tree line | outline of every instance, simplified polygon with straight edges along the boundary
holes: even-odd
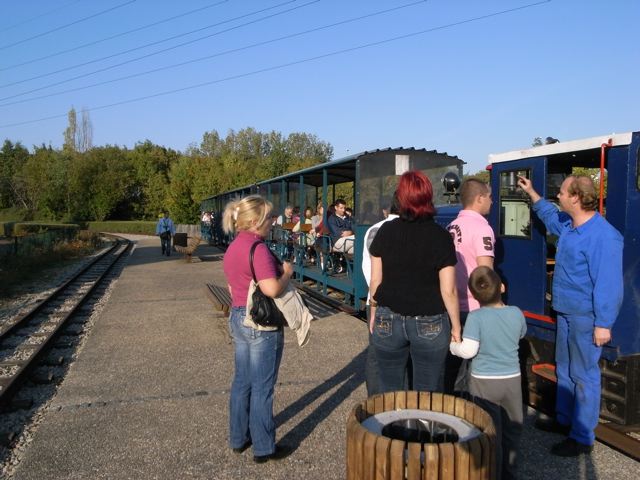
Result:
[[[200,143],[189,146],[184,153],[147,141],[137,143],[132,149],[113,145],[91,147],[91,125],[85,115],[79,129],[70,111],[70,124],[64,134],[65,141],[61,150],[43,145],[34,147],[31,152],[19,142],[5,140],[0,153],[0,209],[11,209],[17,220],[51,220],[69,222],[115,220],[154,220],[162,210],[167,209],[177,223],[195,223],[199,217],[199,203],[205,197],[330,160],[333,154],[333,147],[310,133],[292,133],[286,136],[276,131],[264,133],[249,127],[237,131],[231,130],[223,137],[215,130],[205,132]]]

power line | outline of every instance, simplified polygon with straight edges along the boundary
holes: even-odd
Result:
[[[126,35],[146,29],[186,16],[220,5],[229,1],[230,0],[224,0],[196,9],[192,10],[170,17],[130,30],[84,44],[44,56],[5,67],[0,68],[0,71],[3,71],[30,64],[43,60],[52,58],[63,54],[72,52]]]
[[[49,76],[88,65],[119,56],[135,51],[172,40],[227,23],[280,7],[287,4],[293,3],[298,0],[288,0],[274,6],[250,12],[250,13],[205,26],[195,30],[176,35],[163,39],[103,57],[67,67],[43,74],[6,84],[0,85],[0,88],[4,88],[29,81]],[[217,33],[179,44],[179,45],[145,55],[139,58],[144,58],[169,50],[205,39],[218,34]],[[14,95],[19,96],[63,83],[63,81],[57,83],[51,84],[40,88]],[[315,0],[310,3],[315,3],[321,0]],[[73,80],[81,77],[74,77],[69,80]]]
[[[200,83],[130,99],[94,107],[86,110],[91,112],[137,102],[203,87],[273,71],[338,55],[381,45],[425,34],[458,26],[506,14],[551,2],[553,0],[545,0],[496,12],[430,28],[356,46],[338,50],[327,53],[290,62],[247,72],[210,81]],[[67,117],[66,113],[10,124],[0,125],[0,129],[40,122],[53,119]]]
[[[80,2],[82,0],[77,0],[53,9],[43,13],[27,19],[14,24],[4,28],[0,29],[0,32],[4,32],[25,24],[63,9]]]
[[[50,30],[7,45],[0,46],[0,51],[26,42],[49,34],[63,29],[68,27],[82,22],[96,17],[120,8],[135,2],[137,0],[132,0],[118,5],[81,19],[75,21],[68,24],[63,25]]]
[[[88,85],[48,94],[7,103],[0,104],[0,108],[42,99],[82,90],[141,76],[202,61],[229,54],[247,50],[257,47],[293,38],[311,33],[381,15],[427,2],[429,0],[420,0],[418,1],[371,13],[314,28],[291,34],[231,49],[202,57],[133,74]],[[0,101],[5,100],[0,97]]]

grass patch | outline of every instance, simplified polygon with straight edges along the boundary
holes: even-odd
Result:
[[[84,257],[93,253],[103,245],[102,240],[96,232],[81,231],[75,239],[67,241],[60,241],[49,247],[36,248],[31,251],[29,255],[5,255],[0,266],[0,296],[10,296],[23,290],[24,286],[40,278],[44,270],[48,268],[60,267],[72,260]]]
[[[89,222],[87,228],[92,231],[97,232],[119,233],[123,233],[147,235],[155,235],[155,231],[157,223],[156,221],[107,221],[99,222]]]

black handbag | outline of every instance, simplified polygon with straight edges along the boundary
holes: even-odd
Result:
[[[285,322],[283,314],[276,306],[273,298],[267,296],[261,291],[256,278],[253,262],[254,252],[258,244],[263,243],[259,241],[253,244],[250,251],[250,266],[253,279],[256,285],[255,291],[252,295],[252,307],[250,311],[250,315],[254,323],[263,327],[275,327],[279,328],[283,326]]]

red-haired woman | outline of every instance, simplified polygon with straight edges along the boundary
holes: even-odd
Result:
[[[371,313],[369,322],[373,345],[378,362],[381,387],[383,392],[404,390],[404,375],[410,354],[413,365],[413,390],[426,391],[443,391],[444,367],[450,341],[460,342],[461,331],[455,277],[456,252],[450,234],[434,222],[433,189],[427,175],[414,170],[401,176],[396,192],[401,217],[381,225],[369,249],[371,257]]]

